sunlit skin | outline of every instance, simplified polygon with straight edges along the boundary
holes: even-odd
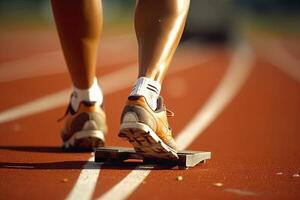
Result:
[[[139,77],[145,76],[146,77],[151,78],[162,83],[168,68],[171,60],[180,40],[183,30],[189,6],[189,0],[163,0],[159,1],[153,0],[139,0],[137,4],[135,16],[135,29],[138,41],[139,65]]]
[[[139,77],[148,77],[162,83],[174,53],[177,47],[182,34],[189,6],[189,0],[137,0],[135,15],[135,27],[138,44]],[[71,4],[69,0],[51,0],[53,12],[61,44],[65,58],[74,86],[80,89],[87,89],[92,85],[96,74],[96,65],[97,49],[102,29],[102,8],[101,1],[97,0],[72,0]]]
[[[96,72],[97,49],[102,29],[102,8],[101,1],[97,0],[51,0],[52,7],[56,25],[65,58],[74,86],[80,89],[85,89],[90,87],[93,83]]]

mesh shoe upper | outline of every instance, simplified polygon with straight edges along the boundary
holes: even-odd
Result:
[[[92,102],[81,102],[80,104],[77,112],[74,111],[70,105],[67,111],[65,125],[61,133],[61,138],[62,136],[63,141],[67,141],[70,137],[72,137],[74,133],[82,131],[95,130],[103,131],[104,135],[107,131],[106,120],[105,114],[101,106],[98,105]]]

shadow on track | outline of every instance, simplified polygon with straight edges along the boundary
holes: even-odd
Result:
[[[78,150],[73,149],[67,150],[61,147],[55,146],[0,146],[0,150],[5,150],[16,151],[27,152],[44,153],[81,153],[90,152],[94,150],[88,149],[76,149]]]
[[[68,161],[46,162],[40,163],[22,162],[18,163],[12,162],[0,162],[0,169],[16,169],[37,170],[41,170],[45,169],[48,170],[71,169],[82,169],[84,165],[84,169],[97,169],[102,168],[100,169],[121,170],[150,170],[148,169],[155,170],[170,170],[187,169],[184,167],[180,167],[176,165],[168,163],[161,163],[157,164],[153,163],[145,163],[140,160],[131,159],[123,162],[99,163],[91,161]],[[2,150],[26,152],[37,153],[51,153],[63,155],[66,154],[87,153],[91,154],[91,150],[83,149],[77,151],[71,150],[66,150],[60,147],[56,146],[0,146],[0,151]]]
[[[147,169],[156,170],[175,170],[180,169],[176,166],[165,166],[149,164],[145,164],[140,162],[136,162],[114,163],[96,163],[91,161],[85,162],[87,161],[61,161],[59,162],[55,162],[33,163],[26,163],[4,162],[0,162],[0,169],[15,169],[36,170],[44,170],[42,169],[49,170],[71,169],[82,169],[84,164],[86,170],[87,169],[97,169],[102,168],[100,169],[121,170],[149,170]]]

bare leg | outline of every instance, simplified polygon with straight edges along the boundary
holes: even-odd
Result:
[[[104,145],[104,135],[107,131],[105,114],[101,106],[103,99],[103,95],[95,77],[97,49],[102,26],[102,13],[101,2],[97,0],[51,0],[54,16],[61,44],[65,58],[71,77],[74,86],[70,102],[65,117],[65,125],[61,132],[61,136],[64,148],[79,150],[87,150]]]
[[[172,57],[179,42],[183,29],[189,6],[189,0],[162,0],[158,1],[150,0],[141,0],[137,3],[135,19],[135,26],[139,49],[139,77],[128,99],[122,114],[119,136],[127,139],[134,146],[135,150],[147,158],[156,158],[166,160],[178,160],[176,143],[172,135],[171,129],[168,123],[168,117],[173,116],[172,112],[168,111],[164,105],[162,98],[159,96],[161,85]]]
[[[137,4],[135,16],[135,27],[139,49],[139,77],[147,77],[159,82],[162,83],[170,62],[181,38],[189,6],[189,0],[162,0],[158,1],[148,0],[139,0]]]
[[[97,49],[102,27],[102,8],[101,1],[97,0],[74,0],[70,1],[66,0],[51,0],[54,16],[62,47],[66,61],[74,86],[80,89],[84,89],[88,88],[93,84],[95,76]]]

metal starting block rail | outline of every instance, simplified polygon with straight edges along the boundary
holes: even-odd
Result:
[[[126,161],[127,160],[131,159],[140,160],[147,164],[170,165],[176,165],[182,167],[193,167],[200,163],[202,163],[211,158],[211,152],[197,151],[179,151],[177,154],[179,158],[178,160],[161,160],[145,158],[140,154],[136,153],[133,148],[115,147],[104,147],[100,148],[97,148],[95,152],[95,162],[112,163],[121,163]]]

